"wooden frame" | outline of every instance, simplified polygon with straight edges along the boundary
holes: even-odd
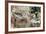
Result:
[[[18,1],[10,1],[6,0],[5,3],[5,34],[12,33],[17,33],[28,32],[36,32],[45,31],[45,3],[41,2],[30,2]],[[30,30],[22,31],[18,31],[14,32],[16,31],[10,32],[8,30],[8,3],[20,3],[31,4],[36,4],[43,5],[43,29],[41,30]]]

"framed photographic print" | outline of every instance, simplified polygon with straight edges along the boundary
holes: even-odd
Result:
[[[6,1],[8,2],[4,5],[6,5],[5,8],[6,8],[5,11],[5,32],[8,33],[13,33],[26,32],[33,32],[44,31],[45,29],[45,25],[44,27],[45,23],[45,4],[42,2],[30,2],[18,1]]]

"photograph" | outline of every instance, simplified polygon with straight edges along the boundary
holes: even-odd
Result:
[[[41,21],[40,17],[41,19],[41,14],[40,7],[36,7],[28,6],[16,6],[12,5],[11,8],[11,14],[12,12],[11,19],[11,27],[16,28],[22,28],[35,27],[40,27]]]

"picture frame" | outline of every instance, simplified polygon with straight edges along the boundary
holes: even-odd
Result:
[[[40,31],[45,31],[45,3],[44,2],[10,1],[10,0],[7,0],[5,1],[5,34],[8,34],[8,33],[23,33],[23,32],[40,32]],[[22,16],[24,17],[26,17],[25,13],[26,13],[28,18],[26,18],[26,20],[27,22],[24,21],[22,20],[23,22],[20,22],[20,18],[19,17],[17,18],[16,19],[18,19],[19,21],[16,20],[16,22],[14,23],[14,27],[13,24],[11,23],[15,18],[12,18],[13,15],[16,17],[16,14],[17,16],[20,16],[20,13],[22,14],[22,16],[21,17],[22,17]],[[28,15],[30,16],[30,15],[34,15],[34,17],[33,16],[31,16],[31,21],[32,19],[37,19],[36,17],[38,17],[38,18],[40,21],[35,21],[36,22],[39,22],[38,24],[37,23],[33,23],[33,21],[32,22],[30,22],[30,20],[28,21],[28,18],[30,19],[30,17],[28,17]],[[19,25],[20,24],[26,23],[27,24],[26,26],[23,25],[23,26],[22,25]],[[24,12],[24,13],[23,12],[17,12],[17,11],[26,11],[26,12]],[[33,8],[32,10],[31,8]],[[31,12],[31,11],[33,11],[33,12]],[[30,12],[32,13],[30,14]],[[25,16],[23,16],[24,14]],[[18,24],[18,22],[20,23]],[[27,23],[27,22],[29,22],[29,23]],[[15,23],[17,23],[17,25]],[[28,12],[29,12],[29,15]],[[38,9],[36,10],[36,9]],[[37,11],[38,10],[38,12]],[[39,15],[37,16],[37,15]],[[41,17],[39,18],[39,17]],[[33,24],[35,24],[33,25]],[[30,10],[29,9],[30,9]],[[15,12],[14,12],[15,11]],[[30,11],[30,12],[29,11]],[[36,12],[35,11],[36,11]],[[18,14],[19,13],[19,14]],[[23,13],[23,14],[22,13]],[[37,14],[37,15],[36,15]],[[41,14],[41,15],[40,14]],[[40,15],[40,16],[39,16]],[[25,19],[25,18],[24,18]],[[30,23],[31,23],[31,24]],[[33,24],[32,23],[33,23]],[[40,23],[40,24],[39,23]],[[29,24],[29,25],[28,24]],[[38,24],[39,24],[39,25]],[[28,26],[27,25],[28,25]]]

